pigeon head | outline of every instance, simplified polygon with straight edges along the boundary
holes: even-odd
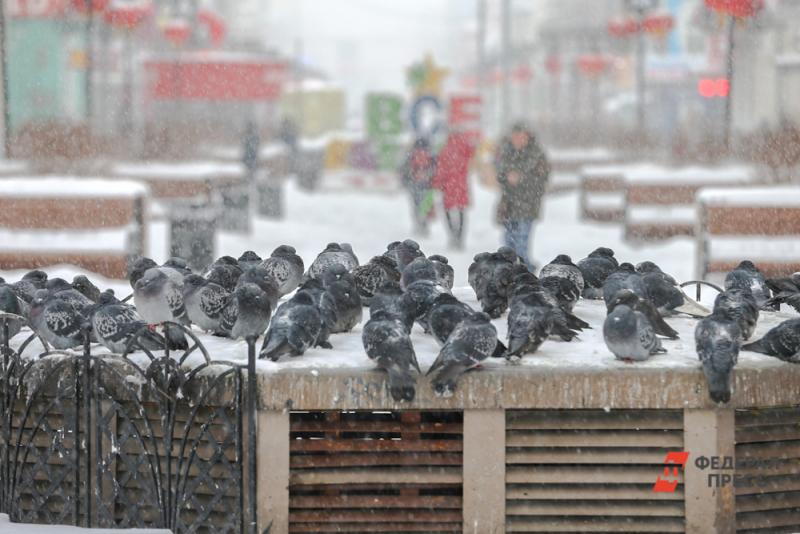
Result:
[[[43,271],[39,270],[32,270],[25,274],[21,279],[32,283],[40,289],[44,288],[45,283],[47,282],[48,278],[47,274]]]
[[[250,307],[256,309],[270,310],[271,304],[265,292],[255,284],[249,283],[245,283],[238,286],[235,291],[235,296],[240,307]]]
[[[556,256],[556,257],[551,263],[555,264],[566,265],[574,265],[570,256],[568,255],[563,254]]]
[[[72,285],[65,280],[61,278],[52,278],[45,283],[45,288],[51,292],[56,292],[65,290],[72,289]]]
[[[257,265],[246,268],[242,274],[238,277],[237,284],[250,283],[256,284],[260,289],[270,295],[274,295],[277,299],[278,291],[278,284],[271,276],[269,272],[263,267]]]
[[[118,303],[120,301],[116,297],[112,289],[108,289],[100,294],[96,302],[101,305],[114,304]]]
[[[170,267],[180,271],[190,271],[188,264],[186,260],[182,258],[173,256],[168,259],[164,264],[165,267]]]
[[[636,271],[642,274],[651,273],[662,273],[661,269],[652,261],[643,261],[636,265]]]
[[[252,250],[248,250],[241,254],[241,255],[238,259],[239,262],[253,262],[260,261],[263,259]]]
[[[632,291],[628,289],[622,289],[617,291],[607,308],[609,313],[618,305],[625,305],[632,308],[636,305],[640,298]]]
[[[743,260],[737,267],[737,269],[744,270],[751,272],[757,272],[758,270],[752,261],[748,260]]]
[[[301,290],[296,293],[292,298],[290,302],[300,305],[314,306],[314,300],[311,294],[305,291]]]
[[[199,275],[195,274],[191,274],[185,276],[183,280],[185,287],[191,289],[196,289],[205,286],[209,281]]]
[[[16,295],[10,287],[6,286],[0,286],[0,311],[17,315],[20,315],[20,310],[19,301]]]
[[[238,266],[238,260],[229,255],[225,255],[216,259],[213,264],[214,266],[225,265],[234,266]]]
[[[136,282],[134,287],[135,291],[140,292],[145,295],[154,295],[159,293],[163,288],[168,279],[167,275],[159,269],[155,268],[152,268],[147,270],[141,278]]]
[[[472,324],[483,324],[491,322],[491,317],[487,314],[483,312],[475,312],[466,320]]]
[[[455,296],[449,293],[441,293],[435,298],[434,303],[436,305],[440,305],[459,304],[460,302]]]
[[[333,242],[327,244],[323,252],[339,252],[343,251],[343,250],[340,244]]]
[[[487,252],[477,253],[473,258],[474,263],[479,263],[483,262],[487,260],[491,257],[491,253]]]
[[[390,281],[386,281],[378,287],[376,291],[376,295],[380,294],[391,295],[402,295],[403,292],[400,286],[397,282]]]
[[[132,288],[140,278],[141,279],[145,272],[149,269],[157,266],[156,262],[147,257],[141,257],[133,262],[129,269],[128,278]]]
[[[78,275],[73,278],[72,287],[91,300],[97,302],[101,293],[99,289],[84,275]]]
[[[324,271],[322,275],[323,284],[327,284],[332,282],[338,280],[342,279],[348,272],[347,268],[343,265],[339,264],[333,264]]]
[[[371,259],[369,263],[380,265],[389,269],[397,270],[397,261],[393,258],[389,256],[382,255],[380,256],[376,256]]]
[[[287,245],[280,245],[272,252],[271,256],[276,257],[291,255],[296,254],[296,250],[293,246]]]
[[[509,262],[513,263],[517,263],[518,259],[518,254],[510,247],[506,246],[502,246],[497,249],[497,256]]]
[[[428,257],[428,260],[445,264],[449,264],[449,260],[445,257],[441,255],[432,255]]]
[[[44,289],[40,289],[36,291],[35,290],[31,304],[34,307],[39,307],[43,305],[46,301],[49,295],[48,291]]]
[[[414,240],[410,239],[407,239],[402,242],[402,245],[409,249],[413,251],[419,251],[420,247],[419,243]]]
[[[636,273],[634,266],[631,263],[623,262],[625,263],[620,264],[618,268],[618,272]]]
[[[387,251],[391,251],[395,249],[402,244],[401,243],[400,241],[396,241],[389,243],[387,246]]]
[[[599,247],[589,254],[589,257],[614,257],[614,252],[612,249],[605,247]]]
[[[517,276],[523,274],[528,274],[536,278],[536,276],[532,273],[530,271],[526,265],[520,263],[512,266],[511,269],[512,277]]]

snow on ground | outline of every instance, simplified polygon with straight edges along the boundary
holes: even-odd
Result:
[[[27,534],[115,534],[122,532],[129,534],[169,534],[170,530],[158,529],[87,529],[69,526],[39,525],[15,523],[11,523],[7,514],[0,514],[0,533]]]

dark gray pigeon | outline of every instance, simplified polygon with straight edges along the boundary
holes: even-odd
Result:
[[[715,403],[726,403],[730,401],[732,384],[733,369],[737,362],[742,339],[742,334],[736,319],[727,315],[724,309],[717,309],[709,316],[699,321],[695,331],[696,351],[701,362],[708,385],[710,397]]]
[[[405,267],[402,273],[400,282],[401,288],[406,289],[410,284],[420,280],[427,280],[436,283],[438,282],[438,274],[434,263],[430,260],[424,257],[420,257],[415,259]]]
[[[443,293],[437,296],[427,314],[427,323],[428,327],[426,331],[430,332],[440,346],[444,344],[454,329],[464,320],[474,315],[475,311],[467,304],[460,301],[450,293]],[[497,346],[492,356],[495,357],[501,357],[505,355],[507,349],[505,345],[498,340]]]
[[[229,337],[233,339],[256,339],[266,331],[269,325],[272,309],[269,297],[258,285],[250,283],[244,283],[237,286],[233,294],[227,310],[235,310],[232,323],[229,318],[226,330],[230,332]],[[231,316],[229,312],[222,314],[227,317]]]
[[[614,272],[607,277],[602,289],[602,295],[607,307],[611,302],[616,294],[623,289],[628,289],[632,291],[641,298],[648,298],[647,290],[640,274],[636,272],[634,266],[629,263],[622,263]]]
[[[670,275],[664,272],[658,265],[651,261],[644,261],[637,264],[635,268],[636,271],[641,274],[644,275],[651,273],[659,273],[663,275],[664,279],[672,285],[675,286],[679,285],[676,279]]]
[[[437,283],[451,291],[454,286],[454,281],[455,275],[453,267],[449,265],[449,260],[445,257],[441,255],[431,255],[428,259],[433,262],[437,275]]]
[[[329,243],[326,247],[317,257],[309,267],[305,274],[305,278],[319,278],[325,270],[334,265],[342,265],[349,271],[358,266],[358,260],[349,244],[345,243]]]
[[[800,363],[800,319],[791,319],[783,322],[770,330],[760,339],[754,342],[741,346],[742,350],[760,353],[776,357],[784,361],[795,363]]]
[[[322,282],[326,291],[333,299],[336,309],[336,321],[330,333],[338,333],[349,332],[357,325],[361,323],[363,311],[361,300],[354,277],[347,271],[343,265],[333,265],[322,274]]]
[[[614,251],[608,248],[600,247],[578,262],[577,267],[580,269],[584,279],[584,288],[581,296],[587,299],[599,300],[603,298],[602,288],[609,275],[616,271],[619,265],[614,255]]]
[[[623,289],[616,294],[609,307],[609,310],[613,310],[617,305],[625,305],[633,310],[641,313],[645,316],[652,326],[656,334],[671,339],[679,339],[679,334],[664,319],[652,303],[648,300],[640,297],[628,289]]]
[[[165,263],[164,261],[163,267],[172,269],[178,272],[182,275],[187,275],[192,274],[192,271],[188,264],[187,260],[183,258],[173,256],[169,258]]]
[[[260,265],[263,260],[258,254],[251,250],[248,250],[241,254],[237,261],[240,268],[243,272],[247,268]]]
[[[402,274],[397,270],[397,265],[394,259],[388,256],[383,255],[373,257],[367,264],[359,266],[352,270],[352,274],[355,280],[363,306],[369,306],[371,299],[379,287],[385,283],[390,282],[399,283]]]
[[[94,303],[80,292],[73,288],[71,284],[62,278],[52,278],[46,283],[45,288],[52,297],[68,301],[74,305],[81,312]]]
[[[737,267],[726,275],[724,286],[725,290],[732,289],[749,289],[760,308],[766,306],[771,297],[771,293],[764,276],[751,261],[746,260],[739,263]]]
[[[740,328],[744,340],[750,339],[755,330],[759,316],[759,308],[754,298],[749,290],[741,289],[731,289],[718,294],[714,303],[714,310],[721,310],[725,316],[734,318],[737,322]]]
[[[157,263],[149,257],[143,257],[138,258],[129,265],[128,274],[128,279],[131,286],[133,288],[138,280],[142,278],[148,269],[158,267]]]
[[[572,261],[571,257],[563,254],[558,256],[548,264],[542,267],[539,274],[539,278],[542,279],[549,277],[554,277],[565,278],[569,280],[582,292],[584,288],[584,280],[582,272]]]
[[[303,279],[304,265],[302,258],[296,253],[296,249],[288,245],[281,245],[274,250],[269,258],[265,259],[261,264],[268,274],[277,284],[279,295],[281,297],[293,291],[299,286]]]
[[[392,282],[386,282],[378,288],[371,300],[369,310],[371,316],[379,312],[384,312],[398,319],[405,325],[407,330],[410,332],[416,319],[416,312],[417,306],[407,297],[400,287],[398,283]]]
[[[119,354],[125,353],[130,342],[130,350],[136,350],[137,347],[149,350],[163,350],[165,346],[164,338],[148,328],[146,323],[132,306],[120,302],[112,292],[105,292],[98,295],[97,304],[93,306],[90,314],[92,327],[97,340],[112,352]],[[135,342],[130,340],[136,338]]]
[[[143,277],[145,272],[152,268],[157,268],[170,278],[177,286],[182,287],[183,281],[183,277],[187,274],[191,274],[191,271],[185,268],[185,262],[177,258],[171,258],[164,265],[159,267],[152,259],[145,257],[140,257],[130,266],[128,279],[132,288],[134,288],[137,281]]]
[[[77,275],[73,278],[72,287],[93,302],[97,302],[101,295],[100,289],[95,285],[84,275]]]
[[[223,332],[221,324],[223,311],[228,305],[231,298],[231,293],[221,286],[198,275],[192,274],[184,277],[183,300],[187,315],[190,322],[206,332],[219,334]]]
[[[402,321],[393,315],[385,311],[379,311],[372,315],[365,325],[362,334],[362,342],[368,357],[388,373],[388,385],[391,396],[397,402],[405,401],[409,402],[413,401],[416,391],[416,381],[412,370],[420,372],[415,353],[408,331]]]
[[[237,282],[244,272],[237,262],[232,264],[228,263],[219,263],[211,266],[209,270],[205,273],[204,278],[208,281],[222,288],[227,292],[231,292],[235,289]]]
[[[513,278],[511,294],[509,298],[509,306],[514,306],[514,300],[528,293],[537,293],[537,298],[548,304],[552,308],[553,322],[552,335],[559,337],[562,341],[570,341],[576,337],[579,331],[591,328],[589,324],[576,316],[569,311],[562,308],[557,298],[542,288],[537,277],[525,269],[518,269]]]
[[[627,362],[638,361],[644,361],[654,354],[666,352],[657,336],[653,326],[646,316],[633,308],[614,299],[614,306],[605,319],[603,327],[603,335],[607,348],[619,359]],[[635,294],[628,292],[633,298],[637,298]]]
[[[560,307],[565,311],[572,312],[576,303],[580,298],[581,292],[573,281],[566,277],[549,276],[539,279],[542,289],[546,291],[555,297]]]
[[[273,317],[265,337],[259,357],[277,361],[282,355],[299,356],[318,344],[318,338],[322,329],[322,320],[319,312],[312,298],[307,292],[299,291],[290,300],[280,305]]]
[[[321,321],[321,330],[317,337],[317,346],[321,346],[325,348],[332,348],[329,342],[330,335],[336,327],[338,318],[338,311],[335,300],[331,294],[326,291],[321,280],[316,278],[312,278],[305,281],[298,289],[297,294],[302,293],[308,294],[312,299],[320,315]]]
[[[677,313],[683,313],[695,317],[704,317],[710,314],[709,310],[684,294],[682,290],[673,277],[663,272],[658,266],[651,262],[641,262],[636,269],[641,277],[642,284],[644,285],[647,297],[654,305],[662,316],[668,316]]]
[[[29,321],[32,329],[37,335],[56,350],[65,350],[81,345],[84,339],[84,333],[89,327],[81,313],[69,300],[57,298],[52,295],[46,290],[37,290],[34,294],[29,314]]]
[[[508,306],[508,300],[512,285],[512,279],[514,275],[514,265],[521,265],[515,252],[509,247],[500,247],[497,252],[480,254],[476,255],[468,271],[468,281],[474,290],[484,312],[493,318],[497,318],[505,312]]]
[[[32,270],[24,275],[21,280],[10,285],[12,289],[18,297],[27,303],[29,303],[33,300],[34,294],[37,290],[44,289],[49,277],[44,271],[38,270]]]
[[[267,269],[260,265],[247,267],[237,281],[237,286],[247,283],[251,283],[257,285],[266,295],[270,302],[272,309],[275,310],[282,295],[279,289],[279,285],[271,275]]]
[[[10,286],[5,284],[0,284],[0,312],[17,316],[24,317],[24,313],[22,305],[19,298]],[[8,338],[9,340],[19,333],[23,325],[23,319],[12,318],[7,318],[8,332]],[[0,343],[6,343],[5,331],[3,327],[3,321],[0,321]]]
[[[422,279],[411,283],[405,290],[404,298],[410,304],[410,308],[415,319],[427,334],[428,324],[428,314],[436,298],[440,295],[449,292],[445,288],[439,285],[434,281]]]
[[[477,311],[473,316],[461,321],[451,334],[440,351],[438,356],[426,374],[433,374],[432,385],[435,393],[440,396],[451,396],[455,391],[458,378],[465,372],[475,367],[494,353],[497,342],[497,332],[488,315]]]
[[[518,295],[513,299],[508,318],[508,345],[507,359],[519,359],[525,354],[535,352],[540,346],[552,333],[554,319],[551,306],[545,302],[537,292],[529,291]]]
[[[773,292],[773,297],[765,303],[765,307],[775,307],[781,304],[786,304],[792,307],[796,311],[800,312],[800,273],[795,273],[785,278],[769,278],[765,280],[768,287]]]
[[[387,251],[383,253],[394,260],[397,266],[398,271],[402,272],[408,264],[418,257],[424,257],[425,255],[420,249],[419,243],[411,239],[407,239],[403,242],[398,241],[391,243],[387,246]]]

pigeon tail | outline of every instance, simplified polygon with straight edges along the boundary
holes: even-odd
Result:
[[[527,336],[510,336],[507,352],[509,356],[520,355],[527,345],[529,340],[528,340]]]
[[[410,402],[414,400],[416,392],[416,383],[410,371],[406,369],[402,369],[398,367],[392,367],[387,369],[388,375],[388,385],[391,396],[395,402]]]
[[[571,341],[578,336],[578,332],[576,332],[569,328],[568,326],[554,323],[553,328],[551,333],[556,336],[567,342]]]
[[[684,303],[672,310],[675,312],[682,313],[698,318],[702,318],[711,315],[711,311],[686,295],[684,295]]]
[[[509,349],[498,339],[497,344],[494,351],[491,356],[493,358],[501,358],[505,356]]]
[[[458,377],[465,371],[463,366],[456,364],[450,364],[442,367],[433,379],[432,384],[435,394],[441,397],[449,397],[454,394]]]
[[[167,346],[169,350],[188,350],[189,344],[184,332],[178,327],[168,325],[164,325],[164,330],[167,341]]]
[[[770,355],[769,349],[762,343],[764,339],[760,339],[751,343],[743,344],[740,349],[742,350],[759,353],[763,354]]]
[[[568,312],[565,312],[568,327],[573,330],[577,330],[592,329],[592,328],[589,324],[573,314]]]
[[[264,345],[259,354],[260,359],[267,358],[273,361],[277,361],[281,355],[290,353],[292,350],[285,336],[269,336],[269,334],[265,340]]]

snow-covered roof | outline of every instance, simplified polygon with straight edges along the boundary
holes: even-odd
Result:
[[[183,161],[175,162],[153,161],[143,161],[141,162],[131,162],[119,163],[112,166],[112,171],[114,175],[146,179],[150,180],[161,179],[173,180],[177,179],[188,180],[192,179],[203,180],[226,176],[240,176],[244,171],[243,164],[212,161]]]
[[[800,207],[800,186],[777,186],[775,187],[733,188],[703,188],[697,194],[697,198],[701,203],[717,206],[748,206],[752,207],[769,206]]]
[[[93,197],[112,198],[130,198],[146,195],[149,190],[146,184],[131,180],[72,177],[44,177],[32,176],[30,177],[16,177],[0,179],[0,197],[7,197],[22,198],[26,197],[71,198]]]
[[[625,178],[628,183],[655,184],[671,185],[676,184],[745,183],[752,181],[754,177],[754,171],[751,167],[740,166],[705,167],[695,166],[671,168],[654,166],[649,168],[635,168],[625,172]]]

